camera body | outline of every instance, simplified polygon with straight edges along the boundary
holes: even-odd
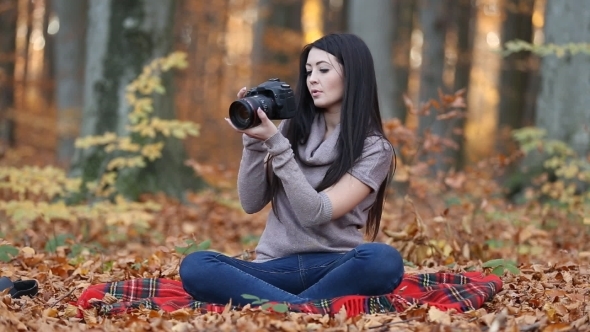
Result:
[[[296,111],[295,98],[294,93],[289,84],[279,80],[278,78],[272,78],[247,91],[246,95],[242,98],[233,102],[230,106],[229,111],[230,120],[235,127],[242,130],[256,126],[261,123],[256,111],[260,107],[270,120],[283,119],[288,119],[294,117]]]

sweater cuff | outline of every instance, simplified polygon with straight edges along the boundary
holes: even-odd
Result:
[[[247,150],[262,152],[266,152],[266,148],[264,146],[262,141],[248,136],[249,135],[243,134],[242,135],[242,140],[244,148],[249,149]]]
[[[282,153],[291,148],[289,140],[283,136],[278,130],[274,135],[267,139],[264,143],[270,155],[276,156]]]
[[[332,204],[329,198],[325,192],[320,192],[319,194],[322,202],[321,206],[322,208],[320,214],[321,212],[320,218],[318,218],[318,224],[323,224],[328,222],[332,220],[333,213],[333,209]]]

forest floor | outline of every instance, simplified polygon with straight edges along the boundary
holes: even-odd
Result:
[[[189,331],[193,330],[220,331],[540,331],[590,331],[590,227],[567,212],[549,211],[539,204],[514,205],[478,184],[440,194],[415,187],[411,200],[394,194],[387,200],[378,241],[387,242],[399,249],[408,263],[407,272],[440,271],[460,272],[470,270],[492,273],[484,264],[495,259],[504,259],[517,267],[519,271],[500,270],[504,288],[480,309],[464,313],[438,311],[426,306],[414,307],[403,312],[352,317],[272,312],[252,308],[221,313],[200,313],[184,309],[170,313],[148,310],[138,310],[124,314],[102,316],[91,310],[86,311],[83,318],[75,317],[76,308],[71,306],[86,288],[93,284],[144,277],[178,278],[178,266],[184,254],[182,247],[207,248],[247,259],[264,227],[267,208],[261,213],[249,215],[242,211],[229,181],[209,190],[188,195],[184,203],[162,196],[143,197],[157,202],[163,207],[141,226],[125,218],[108,226],[90,222],[83,224],[37,221],[25,231],[17,231],[10,222],[0,225],[0,246],[9,244],[20,250],[7,262],[0,262],[0,275],[16,280],[33,278],[39,280],[39,294],[33,298],[13,299],[6,295],[0,297],[0,331]],[[450,187],[469,186],[468,182],[455,177],[446,181]],[[60,243],[51,246],[51,239]]]

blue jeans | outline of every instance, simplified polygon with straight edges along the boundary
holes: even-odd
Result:
[[[219,253],[207,251],[194,252],[185,257],[180,266],[179,274],[185,290],[197,300],[210,303],[227,304],[231,298],[232,304],[244,305],[253,301],[242,298],[242,294],[248,294],[272,301],[285,302],[297,304],[319,299],[327,299],[347,295],[381,295],[389,293],[397,287],[403,278],[404,270],[403,259],[397,250],[388,245],[380,243],[365,243],[346,253],[312,253],[298,254],[263,262],[251,262],[229,257]]]

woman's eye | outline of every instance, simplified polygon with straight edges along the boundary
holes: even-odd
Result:
[[[330,70],[327,68],[322,68],[317,70],[319,70],[319,72],[324,73],[326,73]],[[307,70],[306,72],[306,76],[310,76],[312,74],[312,70]]]

